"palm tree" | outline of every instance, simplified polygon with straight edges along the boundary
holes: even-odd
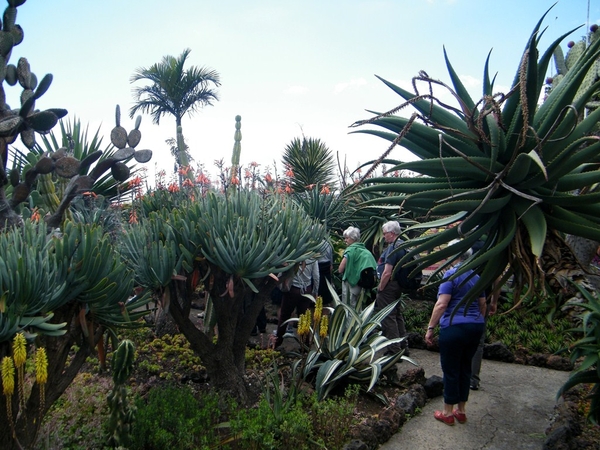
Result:
[[[165,56],[160,63],[155,64],[148,68],[138,68],[130,79],[131,83],[143,80],[150,81],[151,84],[141,87],[135,87],[133,91],[136,104],[130,109],[130,115],[132,119],[137,112],[148,112],[153,118],[153,122],[158,125],[163,115],[170,114],[175,117],[177,142],[180,155],[179,159],[182,166],[188,166],[189,162],[184,147],[181,123],[183,116],[187,113],[192,114],[200,108],[218,100],[218,96],[215,87],[220,86],[220,74],[214,70],[203,67],[199,68],[194,66],[184,71],[184,65],[191,50],[186,48],[179,57]]]

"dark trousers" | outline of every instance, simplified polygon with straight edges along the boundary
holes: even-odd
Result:
[[[389,339],[393,339],[406,336],[406,330],[401,301],[398,304],[382,322],[382,329],[383,335]],[[395,301],[401,296],[401,289],[398,282],[394,280],[390,280],[383,291],[377,291],[375,311],[379,311]],[[407,347],[406,340],[401,343],[395,343],[386,348],[388,351],[396,353]]]
[[[472,359],[478,347],[481,336],[484,331],[484,323],[466,323],[453,325],[440,329],[439,341],[441,366],[443,373],[444,397],[444,403],[453,405],[462,402],[468,401],[470,389],[471,367]]]
[[[331,283],[332,279],[331,270],[331,262],[327,262],[318,264],[320,277],[320,281],[319,286],[318,295],[322,297],[323,305],[330,304],[333,300],[332,295],[327,284],[327,279]]]
[[[255,329],[256,330],[262,333],[264,333],[266,329],[267,323],[267,317],[265,307],[263,306],[256,320]]]
[[[472,371],[471,380],[471,385],[479,388],[480,382],[480,374],[483,356],[483,352],[484,348],[486,335],[485,330],[485,323],[484,325],[484,330],[482,334],[475,354],[473,357],[471,367]]]
[[[283,341],[283,335],[285,334],[287,326],[284,322],[291,318],[295,309],[299,318],[303,314],[310,308],[314,306],[314,304],[312,300],[304,296],[299,288],[292,287],[289,292],[284,292],[283,294],[281,306],[279,312],[277,335],[277,339],[275,344],[275,348],[281,345]],[[310,291],[307,291],[306,294],[310,294]]]

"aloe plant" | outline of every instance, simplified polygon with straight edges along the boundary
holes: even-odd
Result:
[[[594,165],[600,161],[600,139],[590,134],[600,117],[600,108],[583,117],[585,105],[600,86],[599,82],[593,83],[580,97],[576,96],[588,72],[600,56],[600,39],[592,43],[541,105],[538,101],[554,51],[569,33],[559,37],[537,59],[543,16],[536,25],[523,54],[511,90],[505,93],[494,93],[494,78],[489,75],[489,56],[484,69],[483,97],[478,101],[473,100],[445,54],[452,87],[434,79],[422,71],[413,81],[414,93],[381,79],[404,100],[398,108],[355,123],[355,127],[372,123],[386,130],[359,130],[391,141],[391,145],[379,160],[384,162],[395,145],[401,145],[418,157],[419,161],[407,162],[394,161],[391,170],[411,170],[419,176],[365,178],[358,193],[378,193],[379,197],[366,201],[365,205],[393,205],[411,211],[421,222],[408,230],[421,231],[434,227],[449,227],[438,233],[418,237],[400,246],[412,248],[399,263],[406,264],[416,255],[422,254],[413,266],[422,269],[445,258],[451,259],[480,239],[484,239],[484,246],[462,265],[456,276],[472,268],[481,275],[473,293],[490,286],[495,279],[506,280],[514,274],[516,297],[525,286],[525,296],[531,295],[536,287],[542,290],[549,286],[558,292],[564,285],[562,277],[582,272],[562,237],[565,233],[600,241],[600,193],[585,192],[587,187],[600,181],[600,173]],[[433,92],[433,87],[446,90],[458,101],[456,107],[440,100]],[[408,105],[417,110],[409,119],[394,115]],[[445,248],[444,244],[462,237],[456,247]],[[463,302],[472,302],[474,294],[466,296]],[[439,272],[448,265],[440,265]]]

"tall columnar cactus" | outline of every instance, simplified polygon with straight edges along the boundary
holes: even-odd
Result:
[[[235,124],[234,143],[232,155],[232,163],[230,177],[230,186],[233,190],[236,185],[240,185],[239,174],[239,168],[241,149],[241,141],[242,137],[241,130],[241,116],[237,115],[235,118],[236,123]]]
[[[570,70],[574,68],[589,46],[595,43],[600,37],[599,26],[594,24],[590,28],[588,35],[577,42],[571,41],[567,43],[568,50],[565,56],[562,49],[559,45],[554,51],[554,59],[556,71],[556,75],[546,80],[550,86],[547,93],[558,86]],[[596,81],[600,80],[600,57],[590,66],[575,95],[574,100],[581,98],[586,92]],[[589,110],[597,109],[600,105],[600,97],[595,93],[586,104],[586,108]]]
[[[114,387],[108,397],[108,403],[110,411],[110,415],[108,427],[108,433],[109,445],[116,447],[126,447],[130,444],[131,434],[131,426],[134,420],[135,414],[135,406],[129,404],[127,397],[127,389],[126,384],[133,368],[135,356],[135,348],[133,343],[129,340],[123,340],[119,345],[114,353],[112,366]]]

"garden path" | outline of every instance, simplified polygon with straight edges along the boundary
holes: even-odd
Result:
[[[442,398],[431,399],[423,408],[421,412],[411,419],[386,443],[379,448],[385,450],[421,450],[522,449],[541,449],[546,438],[545,430],[548,426],[556,402],[556,393],[569,377],[569,372],[557,371],[538,367],[484,360],[482,365],[480,390],[471,392],[467,408],[468,423],[462,425],[457,423],[452,427],[435,420],[433,416],[434,411],[442,408]],[[411,358],[424,368],[426,378],[435,375],[442,376],[439,360],[439,354],[425,350],[411,349]],[[399,373],[415,367],[408,362],[400,364]]]

